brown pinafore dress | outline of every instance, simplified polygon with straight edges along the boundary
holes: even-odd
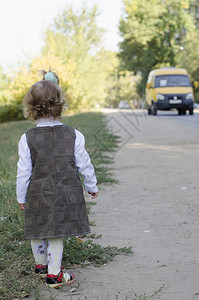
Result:
[[[77,168],[75,164],[74,148],[76,135],[75,129],[67,125],[55,125],[57,126],[38,127],[30,129],[26,132],[27,142],[30,149],[32,164],[33,167],[32,174],[28,188],[26,198],[25,223],[25,233],[26,237],[31,239],[38,238],[52,238],[68,236],[75,236],[90,233],[90,229],[82,187]]]

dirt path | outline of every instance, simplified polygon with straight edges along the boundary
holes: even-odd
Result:
[[[133,299],[135,294],[149,296],[162,287],[162,291],[151,299],[172,300],[199,300],[199,215],[198,211],[199,195],[199,115],[178,117],[173,115],[151,116],[145,116],[141,111],[136,113],[130,112],[106,112],[108,123],[112,131],[122,137],[121,147],[115,155],[114,177],[120,181],[117,185],[105,187],[100,191],[100,195],[97,201],[97,205],[93,207],[94,214],[92,218],[98,226],[92,228],[96,234],[102,234],[102,239],[96,241],[104,246],[111,245],[120,247],[131,246],[135,254],[127,256],[117,256],[115,260],[99,268],[91,266],[74,270],[77,279],[76,290],[71,298],[70,287],[65,287],[56,292],[56,299],[85,299],[91,300],[100,299],[118,300]]]

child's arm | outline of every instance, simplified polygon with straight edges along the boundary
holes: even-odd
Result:
[[[25,206],[26,196],[27,190],[31,175],[32,175],[32,164],[30,152],[29,148],[27,144],[26,136],[27,135],[23,134],[19,142],[18,147],[19,160],[17,164],[17,180],[16,184],[17,200],[19,205],[22,210],[25,210]]]
[[[87,152],[84,147],[85,145],[85,141],[84,137],[79,131],[75,130],[76,132],[75,151],[75,162],[79,172],[81,173],[84,179],[84,182],[85,188],[92,197],[92,199],[95,199],[98,195],[97,180],[95,174],[94,168],[92,164],[89,156]]]

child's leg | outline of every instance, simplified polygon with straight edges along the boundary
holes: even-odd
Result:
[[[60,272],[61,266],[62,257],[63,253],[63,238],[51,238],[53,239],[48,239],[47,258],[48,256],[48,274],[51,274],[56,275]]]
[[[33,239],[32,238],[31,243],[32,250],[36,265],[47,265],[47,243],[46,239]]]
[[[50,285],[49,286],[54,288],[59,287],[66,284],[70,284],[74,282],[75,281],[75,277],[72,273],[68,273],[61,270],[61,265],[63,250],[63,238],[54,238],[52,239],[48,239],[48,246],[47,250],[48,262],[48,273],[46,279],[46,283]]]

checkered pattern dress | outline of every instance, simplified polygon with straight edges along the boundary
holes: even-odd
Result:
[[[75,136],[75,129],[67,125],[55,125],[57,126],[38,127],[30,129],[26,132],[27,142],[30,149],[32,164],[33,167],[32,174],[28,188],[26,198],[25,223],[25,231],[26,237],[31,239],[38,238],[52,238],[68,236],[75,236],[90,233],[90,230],[82,186],[80,180],[78,171],[75,162],[74,152]]]

